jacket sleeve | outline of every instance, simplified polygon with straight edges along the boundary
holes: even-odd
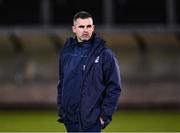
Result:
[[[61,60],[62,56],[60,52],[59,57],[59,79],[57,87],[57,104],[58,116],[61,118],[57,121],[61,122],[62,115],[63,115],[61,106],[62,92],[62,84],[63,78],[62,67],[61,63],[62,59]]]
[[[104,82],[106,87],[104,92],[103,93],[103,100],[101,108],[101,112],[100,116],[101,116],[105,123],[105,124],[103,128],[105,128],[109,123],[112,119],[112,115],[115,110],[116,110],[118,101],[121,91],[121,85],[120,70],[118,61],[113,53],[108,49],[107,49],[104,54],[103,58],[103,76]]]

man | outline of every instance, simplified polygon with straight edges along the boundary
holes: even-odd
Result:
[[[113,54],[110,49],[107,48],[104,41],[94,33],[94,28],[92,16],[87,12],[81,11],[74,15],[73,22],[72,30],[75,34],[75,38],[71,38],[67,39],[63,49],[60,53],[59,66],[58,100],[58,112],[60,117],[58,121],[64,123],[65,127],[68,132],[99,132],[107,126],[112,119],[112,115],[115,110],[117,106],[118,99],[121,91],[121,84],[120,73],[118,64],[117,60]]]

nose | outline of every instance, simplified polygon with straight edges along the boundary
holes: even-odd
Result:
[[[87,27],[86,29],[85,27],[83,30],[84,33],[87,33],[88,31]]]

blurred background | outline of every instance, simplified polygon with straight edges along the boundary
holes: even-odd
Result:
[[[71,28],[73,15],[77,12],[83,10],[90,12],[94,18],[94,22],[96,26],[96,32],[102,36],[107,42],[109,46],[116,54],[119,60],[120,64],[123,88],[121,96],[119,99],[118,109],[114,117],[115,121],[105,130],[110,131],[180,131],[180,99],[180,1],[176,0],[100,0],[94,1],[74,0],[0,0],[0,131],[64,131],[63,126],[55,122],[57,118],[56,109],[56,88],[58,80],[58,54],[62,47],[67,37],[72,36]],[[16,123],[19,119],[22,123]]]

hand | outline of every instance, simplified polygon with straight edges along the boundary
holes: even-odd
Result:
[[[102,117],[100,117],[100,121],[102,126],[106,123],[104,122]]]

